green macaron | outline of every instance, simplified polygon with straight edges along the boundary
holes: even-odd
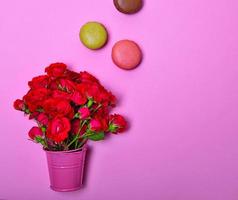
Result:
[[[101,48],[106,44],[108,36],[106,28],[100,23],[96,22],[88,22],[81,27],[80,32],[80,39],[81,41],[87,48],[95,50]]]

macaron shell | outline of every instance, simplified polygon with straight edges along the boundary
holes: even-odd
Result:
[[[92,49],[99,49],[103,47],[106,44],[108,35],[106,29],[101,23],[95,22],[88,22],[81,27],[80,32],[80,39],[81,41],[87,48]]]
[[[142,59],[142,53],[140,48],[134,41],[128,40],[122,40],[120,41],[119,41],[113,46],[112,51],[112,59],[115,64],[120,68],[128,70],[136,68],[140,63]]]
[[[133,14],[137,12],[141,9],[143,5],[143,1],[141,0],[114,0],[114,4],[118,11],[119,11],[126,14]]]

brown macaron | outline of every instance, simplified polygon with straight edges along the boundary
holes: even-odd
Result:
[[[126,14],[133,14],[137,12],[141,9],[143,5],[143,1],[141,0],[114,0],[114,4],[118,11],[119,11]]]

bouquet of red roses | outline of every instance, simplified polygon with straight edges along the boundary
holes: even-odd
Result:
[[[37,123],[38,126],[32,127],[29,132],[29,136],[31,140],[42,145],[45,149],[53,151],[60,151],[77,149],[81,147],[89,140],[97,141],[99,140],[103,140],[106,133],[114,133],[114,134],[125,131],[126,125],[126,120],[119,114],[109,115],[110,108],[115,106],[116,100],[115,96],[104,88],[96,78],[87,72],[82,72],[78,73],[69,70],[65,64],[61,63],[55,63],[45,68],[46,75],[37,76],[28,82],[30,89],[22,99],[17,99],[14,103],[14,108],[23,112],[27,115],[29,115],[29,119],[34,119]]]

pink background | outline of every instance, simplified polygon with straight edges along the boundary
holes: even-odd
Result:
[[[142,11],[133,16],[123,15],[115,9],[111,0],[72,0],[68,1],[56,0],[45,0],[39,1],[25,0],[17,1],[9,0],[0,2],[0,54],[1,58],[0,101],[1,108],[0,117],[1,130],[0,149],[0,199],[18,200],[22,199],[69,200],[103,200],[108,199],[119,200],[128,199],[146,200],[238,200],[238,46],[238,0],[147,0]],[[48,174],[45,155],[41,148],[27,140],[27,132],[34,123],[24,118],[22,113],[14,111],[12,107],[13,100],[23,95],[27,90],[27,81],[33,77],[42,73],[45,66],[56,61],[63,61],[76,71],[87,70],[97,76],[107,88],[111,89],[119,98],[119,105],[114,111],[126,115],[130,121],[131,129],[123,135],[114,136],[103,142],[90,143],[91,148],[85,181],[85,188],[78,192],[58,193],[51,191],[48,187]],[[132,71],[124,71],[114,66],[110,57],[112,45],[117,41],[124,38],[136,40],[143,50],[144,59],[140,67]],[[110,39],[106,47],[98,51],[91,51],[83,47],[79,40],[78,33],[81,25],[88,21],[101,21],[109,29]]]

